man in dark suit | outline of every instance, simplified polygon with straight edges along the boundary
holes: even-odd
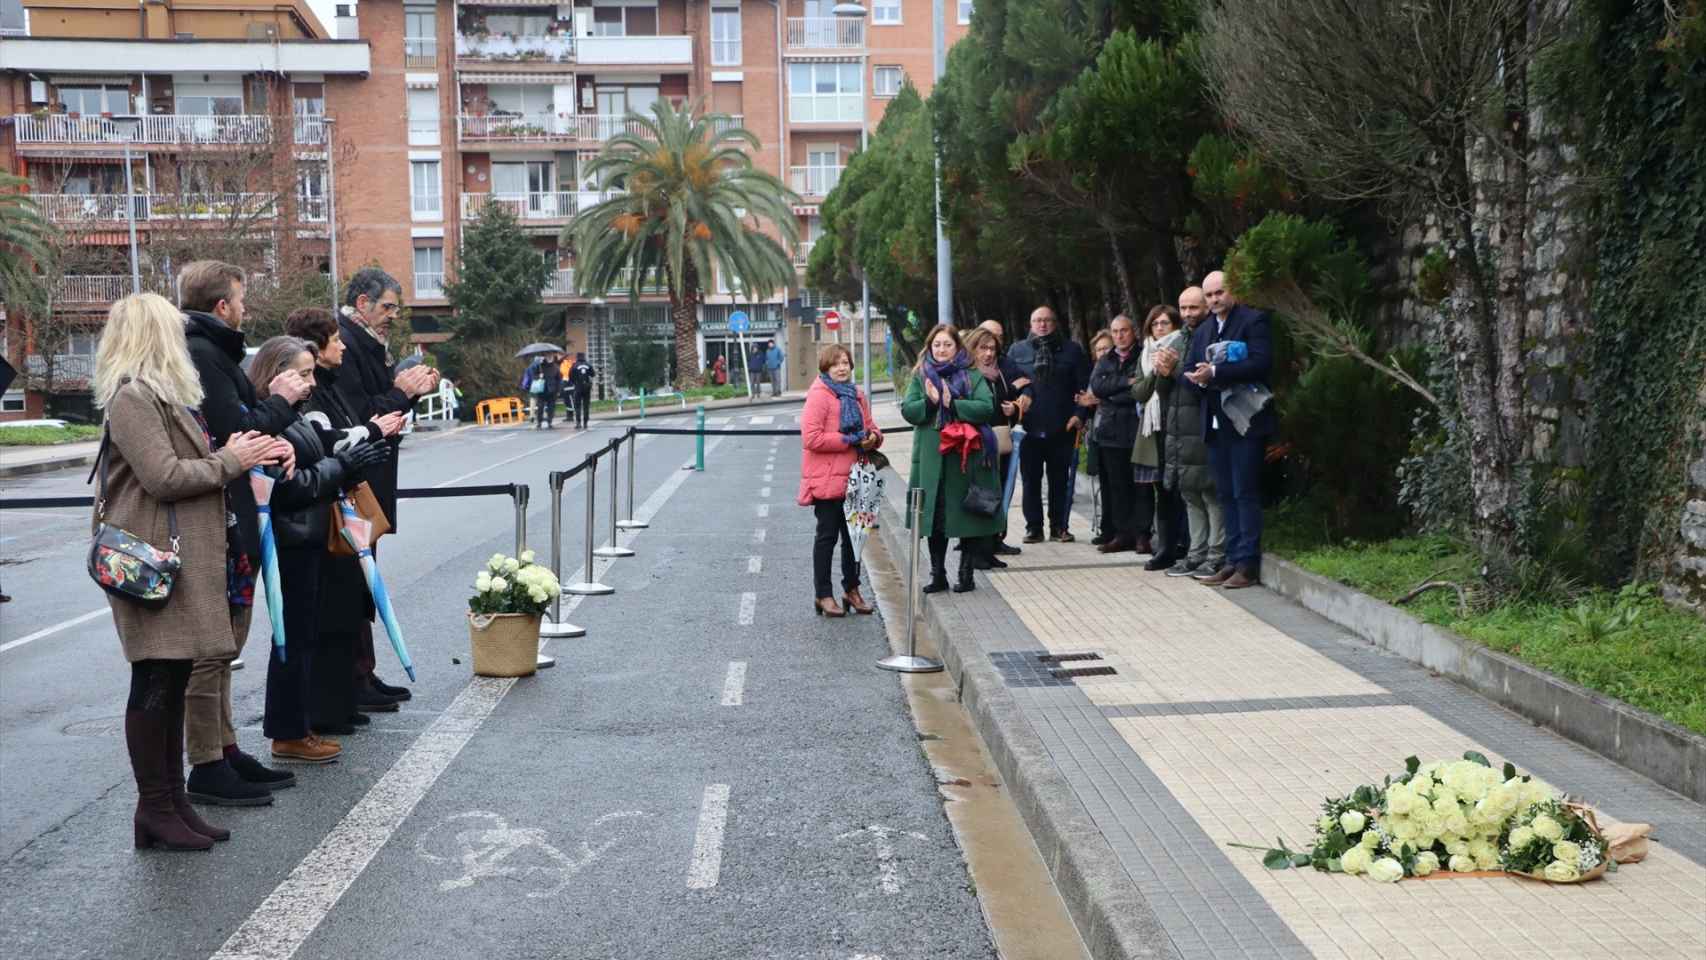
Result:
[[[1061,333],[1055,313],[1045,305],[1032,312],[1029,338],[1015,344],[1007,355],[1029,381],[1031,402],[1021,420],[1026,436],[1018,451],[1023,485],[1022,506],[1027,529],[1023,542],[1036,543],[1043,541],[1043,485],[1046,474],[1049,533],[1052,540],[1063,543],[1075,540],[1069,529],[1071,504],[1068,497],[1070,475],[1075,469],[1076,439],[1089,413],[1075,399],[1089,386],[1090,362],[1082,347]]]
[[[1183,365],[1185,379],[1202,391],[1203,430],[1224,516],[1227,564],[1200,582],[1229,589],[1241,589],[1258,583],[1260,574],[1262,516],[1259,477],[1267,439],[1276,431],[1276,419],[1271,402],[1254,415],[1241,434],[1222,406],[1226,392],[1246,383],[1267,387],[1273,358],[1269,314],[1238,303],[1226,286],[1224,274],[1217,270],[1206,277],[1201,285],[1212,315],[1199,325]],[[1210,344],[1233,341],[1245,344],[1245,356],[1239,360],[1210,363]]]
[[[401,284],[381,268],[371,267],[358,270],[348,283],[340,325],[340,335],[346,351],[337,382],[338,395],[357,422],[392,413],[408,413],[417,398],[437,388],[438,370],[418,364],[396,373],[391,362],[387,341],[390,325],[401,310]],[[387,684],[376,675],[370,623],[364,626],[356,656],[357,703],[362,712],[397,711],[397,703],[412,696],[406,688]],[[399,528],[396,503],[401,435],[389,437],[393,455],[377,467],[362,473],[394,531]]]

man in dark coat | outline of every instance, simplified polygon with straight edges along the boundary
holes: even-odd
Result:
[[[559,356],[554,354],[541,357],[534,375],[544,380],[544,391],[536,396],[535,419],[535,428],[554,429],[554,420],[555,408],[562,389],[562,377]]]
[[[397,280],[378,267],[360,269],[348,283],[339,329],[346,353],[335,384],[345,408],[356,424],[392,413],[408,413],[417,398],[437,388],[438,371],[425,365],[415,365],[394,373],[387,342],[390,325],[401,308],[401,287]],[[365,623],[357,653],[358,706],[364,711],[396,711],[398,701],[410,699],[410,690],[385,683],[376,676],[371,625]],[[394,531],[400,527],[396,504],[401,434],[386,439],[393,446],[391,459],[362,473]]]
[[[590,406],[596,371],[587,360],[584,352],[577,352],[568,376],[568,387],[572,391],[576,428],[585,429],[589,425]]]
[[[1203,428],[1223,513],[1226,541],[1226,565],[1202,583],[1236,590],[1259,582],[1262,520],[1259,480],[1267,438],[1275,432],[1278,422],[1271,403],[1255,414],[1242,434],[1222,408],[1225,393],[1246,383],[1269,387],[1272,351],[1269,314],[1238,303],[1226,286],[1224,273],[1216,271],[1205,277],[1202,287],[1212,315],[1199,326],[1183,364],[1185,379],[1203,390],[1202,402]],[[1236,341],[1245,344],[1245,356],[1240,360],[1210,363],[1209,345]]]
[[[295,781],[293,774],[271,770],[238,748],[231,707],[231,665],[245,645],[253,612],[253,587],[261,566],[257,508],[247,473],[226,487],[228,595],[235,646],[232,657],[199,659],[193,664],[185,701],[185,737],[192,770],[186,784],[190,796],[199,802],[234,805],[263,805],[271,803],[270,788]],[[188,263],[178,275],[180,307],[185,313],[187,345],[205,396],[200,410],[214,450],[234,435],[253,430],[276,437],[297,418],[292,405],[307,394],[313,383],[290,370],[271,380],[268,399],[257,402],[255,389],[240,366],[246,354],[243,332],[245,273],[235,265],[209,260]]]
[[[1027,528],[1024,543],[1038,543],[1043,539],[1043,482],[1046,471],[1048,490],[1048,518],[1050,538],[1058,542],[1072,542],[1076,538],[1068,531],[1071,505],[1068,499],[1069,480],[1073,470],[1077,435],[1088,414],[1075,398],[1089,386],[1090,364],[1084,349],[1057,330],[1057,317],[1050,307],[1042,306],[1031,313],[1029,338],[1014,345],[1008,355],[1029,381],[1032,400],[1022,422],[1026,434],[1019,452],[1024,489],[1022,503]]]
[[[1098,443],[1102,488],[1113,537],[1098,547],[1100,553],[1113,553],[1135,549],[1140,553],[1148,552],[1153,509],[1148,485],[1138,486],[1133,478],[1132,453],[1140,428],[1141,410],[1132,394],[1133,383],[1142,375],[1139,335],[1132,319],[1121,313],[1109,323],[1114,345],[1092,369],[1090,388],[1103,405],[1091,438]]]

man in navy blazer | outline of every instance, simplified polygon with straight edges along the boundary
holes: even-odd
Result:
[[[1226,538],[1226,565],[1200,582],[1237,590],[1258,583],[1260,573],[1262,516],[1259,480],[1267,438],[1275,432],[1278,423],[1271,403],[1252,417],[1247,430],[1240,433],[1222,409],[1222,394],[1240,384],[1268,385],[1273,355],[1269,314],[1240,304],[1226,286],[1224,273],[1216,271],[1203,278],[1202,287],[1212,315],[1198,326],[1183,363],[1183,378],[1201,391],[1204,434],[1223,512]],[[1245,345],[1246,355],[1238,361],[1209,363],[1209,346],[1215,342],[1238,341]]]

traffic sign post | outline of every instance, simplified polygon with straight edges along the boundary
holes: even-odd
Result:
[[[836,333],[836,342],[840,344],[841,338],[840,334],[841,322],[841,316],[836,310],[828,310],[822,316],[822,322],[827,329]]]
[[[750,329],[750,320],[748,314],[737,310],[730,314],[728,323],[730,331],[736,334],[740,352],[740,364],[745,377],[748,399],[753,399],[753,388],[749,356],[745,345],[744,334]]]

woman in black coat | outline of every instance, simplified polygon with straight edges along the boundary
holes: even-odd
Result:
[[[357,652],[362,626],[373,621],[374,609],[358,559],[354,556],[325,553],[323,537],[318,582],[319,619],[318,638],[311,670],[310,727],[318,734],[349,734],[369,720],[358,711],[358,687]],[[310,308],[294,312],[285,323],[290,334],[316,346],[315,387],[308,398],[305,418],[317,426],[329,452],[336,454],[395,434],[402,428],[403,414],[392,413],[359,423],[350,412],[337,386],[345,350],[337,322],[328,311]],[[365,478],[360,471],[345,478],[346,488]]]
[[[345,479],[390,456],[388,446],[374,442],[355,445],[333,455],[315,425],[298,415],[280,433],[295,452],[295,470],[287,475],[273,468],[274,486],[264,509],[270,512],[283,600],[285,646],[282,658],[276,645],[270,649],[263,734],[273,740],[272,755],[275,760],[320,763],[333,762],[342,751],[338,742],[317,737],[309,722],[312,668],[318,637],[320,567],[330,525],[330,506],[341,493]],[[309,378],[318,350],[299,338],[283,336],[265,342],[250,363],[249,376],[261,399],[267,396],[267,384],[279,373],[291,369]]]

